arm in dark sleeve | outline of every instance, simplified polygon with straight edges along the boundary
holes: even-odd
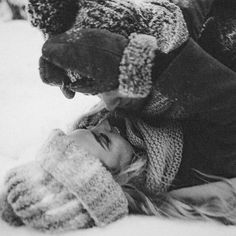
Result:
[[[155,69],[153,72],[153,89],[159,91],[164,96],[173,102],[171,109],[181,111],[184,117],[211,121],[223,125],[236,121],[236,73],[216,60],[207,53],[197,44],[191,39],[181,48],[181,49],[163,72],[155,77]],[[171,55],[162,55],[163,60],[169,56]],[[171,117],[171,112],[168,113]]]
[[[217,1],[215,0],[172,0],[173,3],[180,7],[184,16],[190,35],[196,40],[198,39],[201,33],[202,28],[213,6],[213,4]]]

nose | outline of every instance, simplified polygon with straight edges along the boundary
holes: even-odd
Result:
[[[109,120],[105,120],[103,121],[97,125],[95,125],[97,126],[93,128],[93,130],[103,132],[111,132],[112,130],[112,129],[108,121]]]
[[[103,101],[105,105],[107,110],[111,111],[115,109],[115,108],[119,106],[120,102],[120,98],[109,94],[103,93],[105,94],[101,94],[100,97]]]

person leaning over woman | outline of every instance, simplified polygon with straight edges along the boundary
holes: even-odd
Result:
[[[87,29],[78,31],[80,37],[67,43],[71,35],[63,34],[50,39],[44,44],[43,51],[44,56],[59,66],[69,68],[71,64],[80,72],[85,74],[84,68],[91,68],[90,75],[96,82],[96,77],[99,76],[99,88],[106,87],[106,83],[110,78],[106,77],[106,70],[114,67],[114,72],[108,74],[114,76],[112,80],[118,80],[118,89],[100,94],[105,102],[125,108],[130,112],[136,109],[136,104],[141,103],[136,113],[141,119],[153,126],[161,119],[168,120],[178,120],[181,124],[183,131],[183,138],[184,148],[180,170],[177,175],[174,185],[182,187],[200,184],[200,180],[195,178],[192,169],[194,168],[204,173],[230,178],[236,176],[235,167],[236,117],[235,101],[236,97],[236,73],[212,57],[190,38],[184,45],[168,54],[161,53],[151,44],[144,50],[135,48],[134,44],[124,37],[104,30]],[[80,79],[69,86],[76,91],[85,91],[87,87],[80,84]],[[70,60],[65,60],[68,50],[72,56]],[[97,49],[93,51],[93,58],[89,54],[93,47]],[[79,62],[83,59],[83,69]],[[110,68],[105,62],[112,64]],[[60,44],[60,52],[57,51]],[[88,91],[92,89],[89,85]],[[64,58],[60,57],[64,53]],[[104,78],[104,84],[101,83]]]
[[[196,32],[184,43],[178,48],[168,53],[164,53],[156,48],[156,38],[146,34],[140,43],[136,38],[135,34],[128,39],[120,34],[114,34],[104,30],[94,29],[87,29],[74,31],[74,37],[67,33],[56,36],[46,41],[42,53],[42,58],[53,66],[55,70],[51,70],[46,66],[41,67],[41,74],[44,81],[59,82],[64,84],[69,83],[67,89],[87,93],[99,93],[109,109],[120,107],[129,112],[137,110],[136,115],[154,127],[160,119],[180,120],[183,131],[183,137],[184,149],[180,169],[172,186],[184,187],[201,184],[201,180],[195,177],[195,172],[191,169],[196,169],[204,173],[230,178],[235,176],[235,143],[236,139],[235,122],[235,91],[236,83],[233,68],[235,56],[234,50],[226,50],[235,46],[234,40],[235,16],[232,10],[236,8],[234,1],[224,1],[222,16],[220,10],[220,1],[194,1],[188,1],[200,5],[185,10],[185,20],[189,16],[187,23],[189,32]],[[216,59],[210,55],[194,41],[201,41],[206,50],[212,29],[217,37],[211,43],[220,47],[214,47]],[[198,21],[203,24],[205,19],[209,19],[205,23],[206,28],[192,24],[202,10],[200,6],[205,6],[203,17]],[[64,72],[69,69],[76,72],[71,74],[78,75],[77,82],[75,76],[69,78]],[[206,40],[196,38],[201,32]],[[142,42],[143,46],[135,47]],[[107,91],[108,83],[111,90]],[[81,79],[79,73],[83,75]]]

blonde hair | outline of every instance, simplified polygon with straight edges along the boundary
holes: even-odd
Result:
[[[172,195],[171,192],[162,193],[158,195],[152,196],[137,187],[133,184],[135,179],[145,172],[146,163],[146,159],[138,156],[130,165],[114,175],[115,180],[121,185],[125,193],[129,203],[129,209],[131,214],[137,214],[152,215],[160,217],[174,218],[188,220],[212,221],[230,225],[236,225],[236,190],[229,179],[217,178],[225,183],[231,196],[230,201],[217,194],[215,196],[203,201],[194,201],[181,196]]]

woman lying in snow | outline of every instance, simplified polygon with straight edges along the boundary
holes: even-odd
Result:
[[[35,161],[11,170],[7,175],[5,184],[6,188],[1,197],[1,216],[5,221],[18,226],[24,224],[29,227],[45,231],[62,231],[99,226],[104,226],[129,214],[139,214],[152,215],[173,218],[217,221],[226,224],[236,224],[235,207],[236,202],[235,193],[236,179],[213,178],[213,176],[202,175],[192,169],[194,165],[189,166],[187,160],[181,159],[184,150],[183,135],[180,122],[166,121],[158,122],[157,126],[151,126],[134,117],[127,117],[116,112],[109,112],[99,106],[90,113],[79,119],[67,134],[59,130],[54,131],[39,152]],[[178,172],[187,171],[192,173],[189,179],[193,178],[200,183],[206,183],[206,180],[210,181],[222,180],[218,182],[178,189],[182,185],[191,186],[187,178],[178,184]],[[215,170],[213,164],[217,166],[220,160],[216,159],[208,169],[208,174]],[[219,171],[222,166],[218,166]]]

